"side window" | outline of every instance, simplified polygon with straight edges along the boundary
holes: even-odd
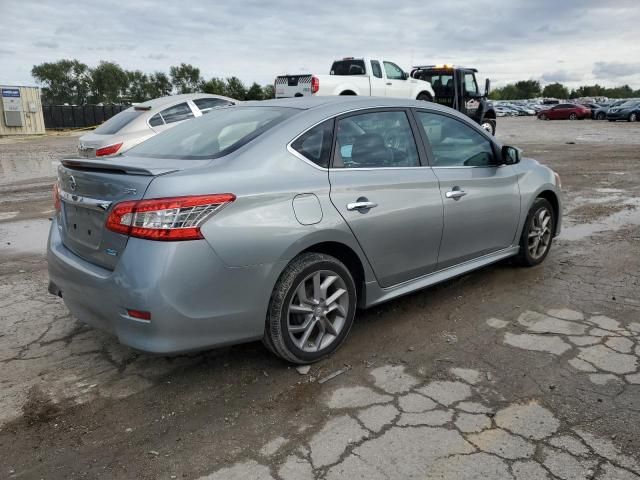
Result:
[[[373,168],[396,167],[412,167],[419,166],[418,152],[409,122],[404,111],[380,111],[351,116],[338,120],[337,127],[337,138],[333,166],[337,168]]]
[[[291,147],[306,158],[320,167],[327,168],[329,164],[333,137],[333,133],[334,119],[324,122],[308,131],[295,140],[291,145]]]
[[[478,90],[476,80],[474,74],[470,73],[466,73],[464,78],[465,82],[465,90],[468,95],[473,96],[477,96],[478,94]]]
[[[203,114],[209,112],[213,108],[231,105],[233,105],[233,103],[222,99],[205,97],[206,98],[200,98],[192,100],[194,103]]]
[[[170,107],[162,111],[161,114],[164,119],[165,123],[168,124],[188,119],[195,117],[191,109],[187,103],[180,103],[180,104]]]
[[[382,72],[380,64],[378,61],[372,60],[371,62],[373,76],[377,78],[382,78]]]
[[[384,66],[386,75],[388,79],[400,80],[404,80],[404,72],[395,64],[390,62],[384,61]]]
[[[164,121],[159,113],[152,116],[149,120],[149,125],[152,127],[164,125]]]
[[[424,112],[417,112],[418,120],[424,130],[433,154],[433,160],[434,166],[442,167],[477,166],[488,166],[495,165],[494,153],[490,141],[471,127],[461,121],[439,114]]]

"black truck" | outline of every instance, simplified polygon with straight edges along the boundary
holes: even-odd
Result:
[[[492,102],[488,100],[490,85],[489,79],[486,80],[484,93],[480,92],[476,79],[477,69],[450,65],[430,65],[426,66],[414,66],[411,72],[411,77],[430,82],[435,95],[433,102],[450,107],[468,116],[479,124],[483,128],[495,136],[496,126],[496,113]]]

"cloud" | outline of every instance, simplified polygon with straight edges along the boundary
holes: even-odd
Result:
[[[54,49],[58,49],[59,45],[57,42],[49,41],[38,41],[33,44],[33,45],[38,48]]]
[[[593,68],[595,60],[604,59],[609,63],[624,63],[630,58],[640,58],[640,43],[636,40],[640,5],[637,0],[618,0],[611,2],[596,0],[479,0],[470,6],[468,0],[450,0],[425,4],[424,0],[404,0],[397,2],[382,0],[326,0],[310,4],[296,0],[237,0],[230,2],[195,0],[184,2],[102,0],[98,2],[66,0],[64,10],[57,3],[38,0],[20,0],[21,14],[8,21],[0,18],[0,44],[4,50],[17,52],[2,62],[3,81],[32,83],[30,73],[32,65],[72,57],[94,67],[102,60],[114,60],[124,68],[168,72],[170,66],[185,62],[194,63],[205,78],[236,76],[247,82],[271,83],[276,75],[287,72],[299,72],[301,65],[311,72],[327,73],[333,58],[367,55],[386,57],[405,68],[418,63],[454,63],[478,67],[481,76],[490,77],[496,85],[526,78],[570,78],[574,81],[592,81],[597,74],[601,84],[618,82],[618,73]],[[34,38],[56,39],[57,49],[34,44]],[[72,25],[68,12],[73,12]]]
[[[600,61],[594,63],[593,69],[593,73],[596,78],[625,77],[640,74],[640,63],[636,62],[635,63],[617,62],[606,62]]]
[[[546,72],[542,74],[541,78],[544,82],[549,83],[553,83],[558,82],[563,83],[568,82],[579,81],[584,77],[581,75],[563,70],[558,70],[553,72]]]

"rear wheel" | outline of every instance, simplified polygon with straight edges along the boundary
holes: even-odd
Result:
[[[577,119],[577,115],[575,113],[571,113],[569,117],[570,120],[575,120]]]
[[[480,125],[483,129],[492,135],[495,135],[496,129],[496,122],[494,119],[490,119],[484,118],[486,119],[483,119]]]
[[[272,351],[284,359],[296,364],[306,364],[315,362],[329,355],[340,346],[350,331],[354,319],[357,299],[354,280],[348,269],[337,259],[328,255],[316,253],[305,253],[295,258],[283,272],[273,291],[267,317],[264,343]]]
[[[631,113],[628,120],[629,122],[633,122],[637,121],[638,116],[637,115],[635,112],[633,113]]]
[[[529,212],[522,233],[520,243],[520,251],[518,255],[518,263],[524,266],[534,266],[543,262],[550,250],[554,234],[555,224],[555,214],[550,202],[543,198],[537,198]]]
[[[433,100],[430,94],[422,92],[417,96],[417,100],[420,101],[429,101],[429,102],[433,101]]]
[[[539,117],[540,120],[548,120],[548,116],[545,114],[541,114]]]
[[[597,120],[605,120],[606,118],[606,114],[603,112],[599,112],[596,117]]]

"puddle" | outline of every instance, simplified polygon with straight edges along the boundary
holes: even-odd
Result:
[[[571,224],[568,216],[567,221],[563,226],[560,239],[572,241],[580,240],[595,234],[606,232],[615,231],[627,225],[640,225],[640,198],[628,199],[624,204],[630,207],[614,213],[591,223]]]
[[[4,223],[0,223],[0,255],[9,254],[22,254],[31,253],[44,255],[46,248],[50,223],[49,219],[38,219]]]

